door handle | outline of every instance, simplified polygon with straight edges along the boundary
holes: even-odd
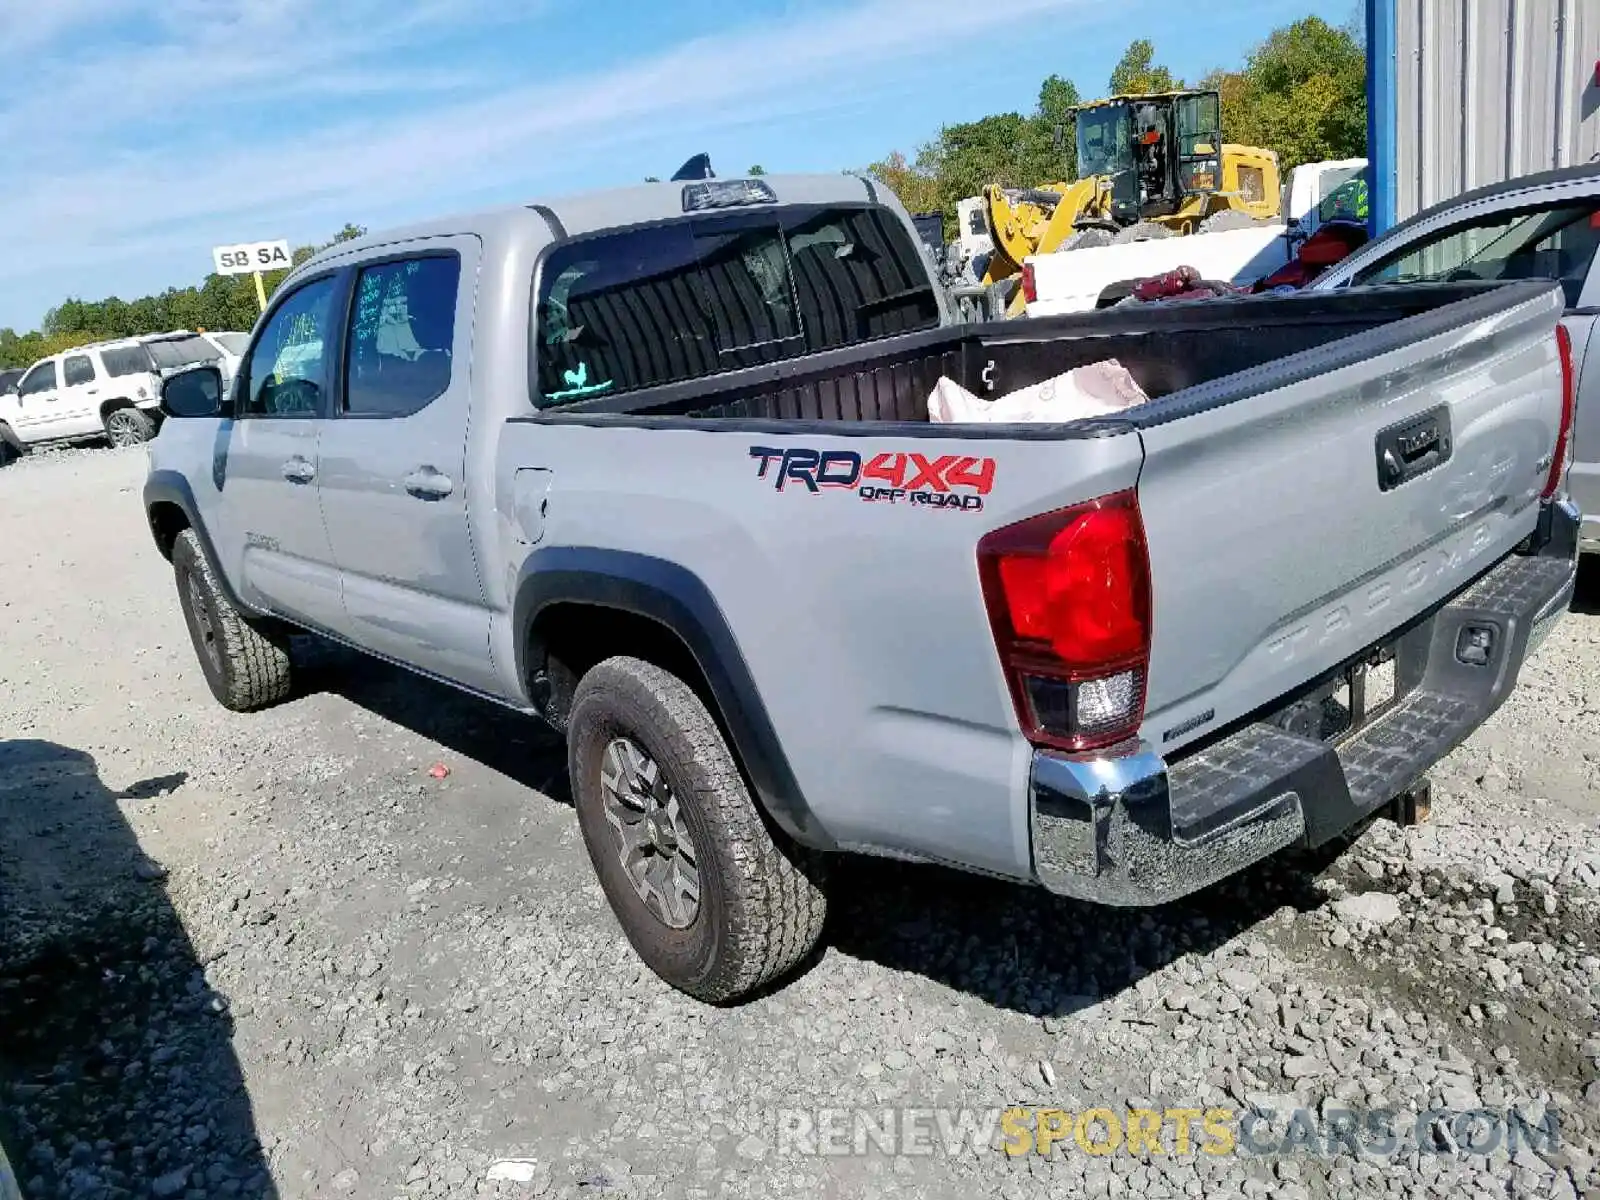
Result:
[[[288,460],[283,464],[282,471],[283,476],[286,480],[300,484],[309,483],[315,478],[315,467],[309,462],[302,458],[296,457]]]
[[[404,479],[405,490],[412,496],[426,500],[439,500],[451,495],[453,484],[449,477],[439,472],[431,466],[425,465],[418,468]]]

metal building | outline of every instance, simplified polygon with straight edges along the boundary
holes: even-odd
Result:
[[[1375,233],[1425,207],[1474,187],[1554,167],[1600,160],[1600,0],[1367,0],[1369,143],[1373,174],[1371,212]]]

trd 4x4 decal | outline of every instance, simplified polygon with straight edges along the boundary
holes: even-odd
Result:
[[[758,462],[757,479],[770,479],[776,491],[801,490],[814,495],[826,490],[853,489],[862,501],[907,504],[958,511],[982,511],[984,497],[993,490],[996,472],[996,460],[960,455],[925,455],[918,453],[880,453],[868,458],[854,451],[752,446],[748,454]]]

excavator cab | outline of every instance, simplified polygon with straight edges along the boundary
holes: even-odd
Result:
[[[1192,199],[1218,191],[1221,175],[1219,94],[1213,90],[1118,97],[1076,109],[1078,177],[1100,176],[1111,181],[1111,219],[1119,225],[1174,215]]]

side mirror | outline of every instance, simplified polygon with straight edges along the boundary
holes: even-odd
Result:
[[[164,380],[161,387],[161,409],[166,416],[181,418],[200,418],[217,416],[222,409],[223,391],[221,372],[216,366],[207,365],[192,368],[173,375]]]

